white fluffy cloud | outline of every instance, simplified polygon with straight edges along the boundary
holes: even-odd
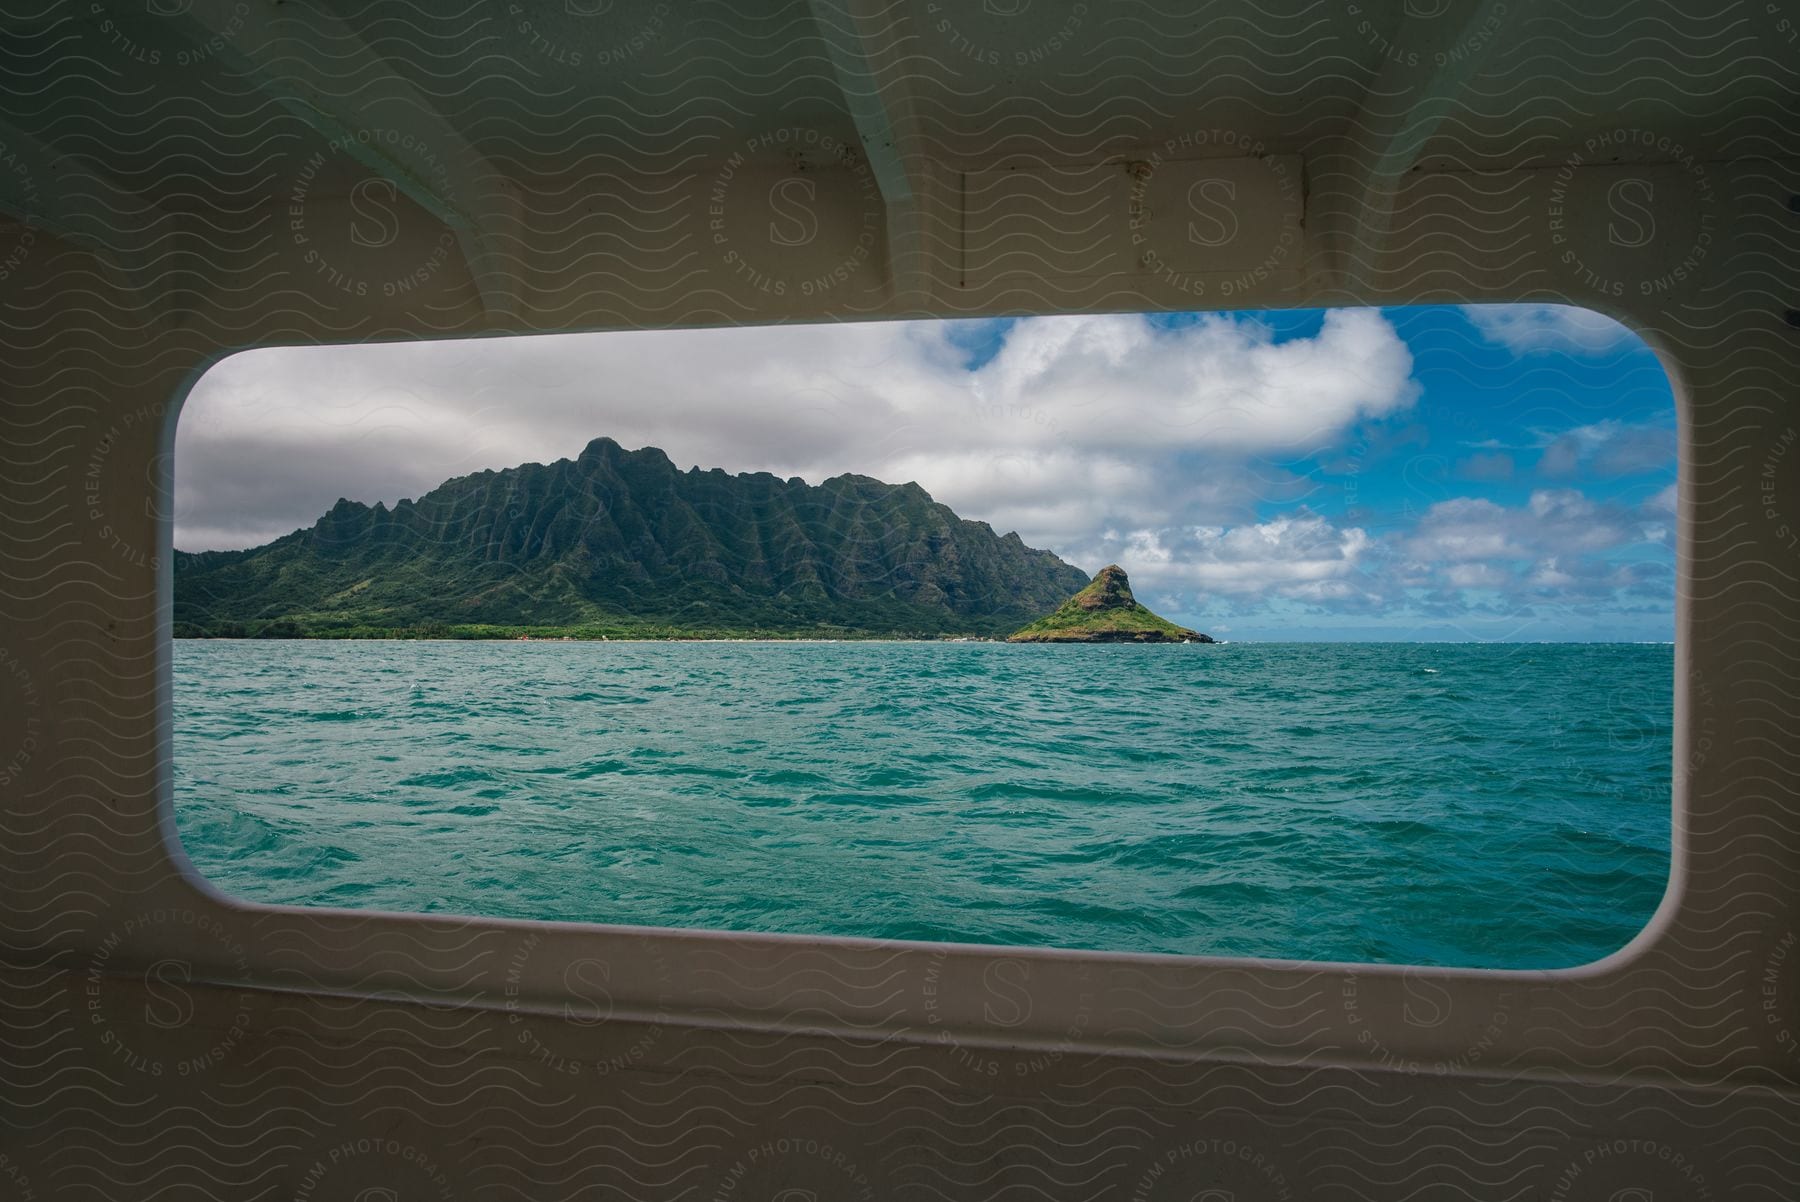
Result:
[[[1288,516],[1229,527],[1215,526],[1106,532],[1092,557],[1114,560],[1124,567],[1139,587],[1175,596],[1231,597],[1253,599],[1273,597],[1312,602],[1374,598],[1362,576],[1368,568],[1377,544],[1362,527],[1340,528],[1322,516],[1302,508]]]
[[[1534,491],[1525,505],[1511,508],[1480,498],[1456,498],[1433,505],[1397,546],[1402,557],[1396,578],[1404,587],[1444,590],[1483,590],[1504,594],[1518,605],[1550,593],[1569,601],[1635,586],[1646,579],[1646,564],[1617,561],[1615,553],[1635,547],[1662,546],[1667,527],[1621,505],[1600,503],[1572,488]],[[1642,511],[1655,514],[1647,504]]]
[[[1387,415],[1416,398],[1410,351],[1381,314],[1367,310],[1329,311],[1317,337],[1276,343],[1260,324],[1213,317],[1180,331],[1160,329],[1138,316],[1044,317],[1019,324],[998,354],[972,377],[978,403],[1000,411],[1041,412],[1047,419],[1020,431],[1039,440],[1095,446],[1159,449],[1174,447],[1262,451],[1300,449],[1317,445],[1355,419]]]
[[[1408,551],[1423,563],[1458,563],[1479,560],[1516,560],[1544,553],[1583,554],[1616,546],[1637,536],[1642,529],[1624,510],[1596,503],[1576,490],[1535,490],[1524,507],[1508,508],[1482,498],[1458,498],[1434,504],[1419,522],[1408,539]]]
[[[1463,312],[1483,338],[1520,354],[1556,351],[1581,354],[1602,354],[1618,348],[1634,338],[1628,328],[1608,317],[1592,311],[1569,306],[1546,304],[1464,306]]]
[[[1317,336],[1277,342],[1260,322],[1217,317],[1169,330],[1138,316],[1097,315],[1023,319],[1012,326],[997,354],[973,372],[945,323],[876,323],[604,334],[368,346],[258,350],[225,361],[198,384],[177,429],[176,545],[185,549],[253,545],[310,523],[340,496],[371,502],[418,495],[453,475],[575,455],[591,438],[607,434],[628,447],[659,445],[679,464],[822,478],[849,471],[919,484],[957,511],[1061,551],[1092,544],[1107,525],[1155,526],[1235,520],[1281,481],[1254,459],[1324,446],[1351,423],[1403,410],[1418,394],[1406,345],[1377,311],[1328,312]]]
[[[1676,456],[1674,430],[1669,426],[1633,424],[1607,420],[1573,428],[1555,437],[1545,446],[1537,465],[1538,473],[1548,477],[1583,475],[1624,476],[1666,469]]]

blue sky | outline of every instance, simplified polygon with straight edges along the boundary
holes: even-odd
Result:
[[[1408,541],[1417,559],[1440,566],[1453,554],[1464,568],[1492,568],[1463,573],[1476,586],[1445,588],[1443,580],[1411,583],[1370,624],[1431,637],[1669,640],[1673,637],[1673,555],[1676,424],[1671,383],[1653,352],[1637,337],[1594,315],[1570,313],[1571,330],[1555,318],[1496,328],[1453,306],[1386,311],[1412,353],[1421,396],[1409,412],[1356,427],[1343,447],[1298,459],[1290,468],[1321,486],[1307,504],[1336,520],[1361,526],[1385,543]],[[1489,556],[1455,546],[1454,535],[1483,526],[1507,530],[1506,553]],[[1317,314],[1291,314],[1272,319],[1278,329],[1302,334]],[[1247,613],[1243,622],[1271,638],[1267,624]],[[1371,448],[1360,464],[1347,451],[1359,446]]]
[[[1211,315],[1097,316],[616,333],[402,345],[262,350],[228,359],[196,386],[177,431],[177,547],[251,546],[313,522],[338,496],[389,503],[470,471],[573,456],[592,436],[661,447],[680,465],[823,478],[847,471],[921,484],[958,513],[1012,531],[1090,571],[1116,560],[1128,569],[1141,600],[1223,639],[1666,640],[1672,638],[1675,418],[1671,385],[1651,350],[1619,325],[1576,309],[1525,305]]]
[[[1352,570],[1330,578],[1356,587],[1344,596],[1281,596],[1271,578],[1247,579],[1253,591],[1209,592],[1163,581],[1151,562],[1133,563],[1129,537],[1119,554],[1171,614],[1241,639],[1334,638],[1669,640],[1673,631],[1673,487],[1676,477],[1675,407],[1670,382],[1654,353],[1631,332],[1596,314],[1553,306],[1421,306],[1380,311],[1412,356],[1416,399],[1394,412],[1337,426],[1297,453],[1251,456],[1266,482],[1249,522],[1226,527],[1219,540],[1246,529],[1317,519],[1332,531],[1361,530],[1370,542]],[[1325,310],[1236,313],[1231,320],[1265,326],[1274,345],[1319,337]],[[977,371],[1003,349],[1016,321],[962,322],[951,336]],[[1178,313],[1148,319],[1158,328],[1176,332],[1216,317]],[[1189,472],[1199,477],[1218,465],[1203,449],[1186,457]],[[1481,531],[1498,536],[1488,554]]]
[[[1303,605],[1211,598],[1189,607],[1192,618],[1221,618],[1235,638],[1368,637],[1667,640],[1673,637],[1673,555],[1676,430],[1672,385],[1655,355],[1640,339],[1594,315],[1571,313],[1533,320],[1480,323],[1461,307],[1436,306],[1383,311],[1412,354],[1420,393],[1414,405],[1394,415],[1348,426],[1332,444],[1278,463],[1310,489],[1298,504],[1336,524],[1366,530],[1375,542],[1437,571],[1391,579],[1392,561],[1373,560],[1363,574],[1379,602]],[[1321,312],[1259,314],[1279,339],[1315,335]],[[1267,523],[1298,511],[1285,493],[1262,500],[1258,518]],[[1507,532],[1495,554],[1481,554],[1480,530]]]

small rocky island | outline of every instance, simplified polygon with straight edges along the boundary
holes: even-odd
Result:
[[[1217,641],[1205,634],[1177,626],[1147,609],[1133,598],[1126,572],[1115,564],[1103,568],[1092,581],[1051,614],[1028,625],[1008,637],[1008,642],[1105,643],[1165,643],[1178,642],[1211,643]]]

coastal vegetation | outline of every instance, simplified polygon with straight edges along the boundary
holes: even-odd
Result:
[[[1083,571],[986,524],[961,518],[914,483],[890,484],[866,476],[839,475],[814,486],[797,477],[679,469],[657,448],[630,450],[600,437],[574,459],[474,473],[391,507],[341,500],[311,526],[250,549],[175,554],[173,630],[177,637],[342,638],[876,638],[1000,637],[1056,605],[1086,579]]]

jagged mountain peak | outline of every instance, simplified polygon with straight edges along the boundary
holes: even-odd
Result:
[[[609,436],[590,441],[577,458],[460,476],[393,510],[341,500],[312,527],[228,558],[176,555],[177,628],[198,631],[282,619],[314,632],[407,628],[425,625],[560,626],[619,624],[716,631],[1002,634],[1066,597],[1086,576],[1052,554],[958,516],[913,481],[898,485],[847,472],[816,485],[763,472],[731,475],[717,469],[679,470],[659,447],[627,449]]]

